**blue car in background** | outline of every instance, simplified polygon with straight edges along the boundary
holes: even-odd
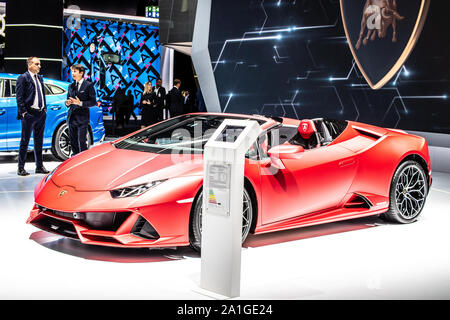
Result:
[[[67,97],[67,93],[70,83],[61,81],[44,78],[44,88],[47,104],[47,113],[44,136],[43,149],[50,149],[54,156],[61,160],[65,160],[69,158],[71,154],[68,132],[68,127],[66,121],[68,108],[65,104]],[[19,75],[15,74],[4,74],[0,73],[0,151],[18,151],[21,137],[21,121],[16,119],[17,115],[16,88],[16,81]],[[105,136],[105,129],[103,123],[103,113],[100,107],[95,106],[90,108],[90,124],[87,137],[88,146],[93,144],[102,142]],[[30,139],[29,149],[33,149],[33,139]]]

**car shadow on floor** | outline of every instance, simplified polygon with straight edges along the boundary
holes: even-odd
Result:
[[[43,246],[54,251],[90,260],[94,260],[121,263],[142,263],[172,261],[180,260],[190,258],[200,258],[200,254],[189,247],[182,247],[163,249],[131,248],[126,248],[106,247],[84,244],[77,240],[67,238],[43,231],[38,231],[31,234],[30,239]],[[367,229],[386,224],[385,222],[377,217],[362,218],[307,227],[258,235],[249,235],[247,239],[243,244],[243,248],[256,248],[288,242],[342,233]]]
[[[386,224],[388,224],[377,216],[370,216],[372,217],[367,217],[342,221],[330,223],[321,224],[313,226],[292,229],[288,230],[256,235],[249,235],[243,245],[246,248],[254,248],[287,242],[313,238],[318,237],[354,231],[362,230],[375,227]]]
[[[129,263],[161,262],[165,261],[180,260],[189,257],[201,257],[194,250],[188,247],[169,248],[163,249],[133,248],[123,248],[100,246],[83,244],[79,241],[43,231],[38,231],[31,234],[30,239],[43,246],[49,249],[62,253],[86,259],[112,262]]]

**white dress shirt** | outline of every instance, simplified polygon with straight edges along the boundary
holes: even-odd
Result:
[[[76,82],[77,86],[77,91],[80,91],[80,89],[82,85],[83,81],[84,83],[84,79],[83,77],[80,81]],[[83,106],[83,102],[82,101],[80,106]]]
[[[28,71],[32,79],[35,86],[35,96],[33,104],[31,106],[32,109],[40,110],[38,100],[38,91],[36,90],[41,90],[42,96],[42,107],[44,107],[44,92],[43,92],[41,84],[38,78],[37,79],[37,74],[35,74],[30,71]]]
[[[77,82],[78,86],[77,87],[77,91],[79,91],[84,80],[83,77],[81,80]]]

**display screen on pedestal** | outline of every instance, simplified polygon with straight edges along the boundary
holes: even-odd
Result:
[[[245,128],[246,127],[241,126],[227,125],[218,136],[215,141],[222,142],[227,142],[234,143]]]

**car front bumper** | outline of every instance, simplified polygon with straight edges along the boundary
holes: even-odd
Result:
[[[79,218],[88,215],[100,217],[93,219],[98,221],[102,219],[99,215],[114,215],[118,212],[91,212],[87,213],[73,212],[63,212],[43,207],[39,205],[35,205],[31,211],[27,223],[32,225],[42,230],[80,241],[85,244],[115,247],[154,248],[167,247],[185,246],[189,244],[183,235],[175,236],[160,236],[153,226],[137,212],[132,211],[126,212],[122,212],[123,217],[117,222],[107,223],[102,225],[92,226],[92,218],[91,223],[85,218]]]

